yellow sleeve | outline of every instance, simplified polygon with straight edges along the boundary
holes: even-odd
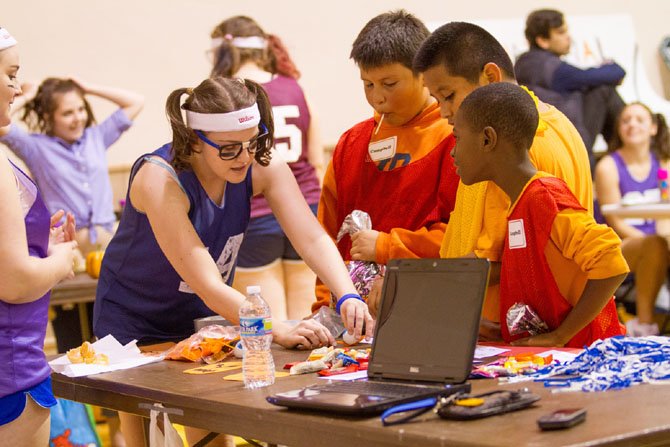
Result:
[[[481,182],[470,186],[459,183],[455,207],[451,215],[440,250],[440,256],[444,258],[462,257],[474,252],[477,257],[489,259],[493,261],[499,261],[500,259],[506,233],[507,213],[509,206],[509,199],[496,185],[490,182]]]
[[[628,266],[621,252],[621,241],[614,231],[608,226],[596,223],[593,217],[587,211],[568,209],[557,214],[554,220],[550,237],[552,241],[565,257],[574,261],[582,271],[587,274],[588,279],[604,279],[630,272]]]

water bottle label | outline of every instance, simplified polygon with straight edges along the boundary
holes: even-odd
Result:
[[[271,318],[240,318],[241,335],[242,337],[249,336],[257,336],[272,335],[272,322]]]

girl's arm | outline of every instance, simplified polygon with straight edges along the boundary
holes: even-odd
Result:
[[[76,242],[69,241],[51,244],[47,258],[38,258],[29,255],[23,212],[20,204],[16,178],[5,154],[0,152],[0,218],[0,232],[3,236],[0,240],[0,300],[14,304],[27,303],[39,299],[61,280],[72,274],[72,267]]]
[[[116,104],[123,109],[126,115],[130,120],[134,120],[144,106],[144,97],[137,93],[120,88],[90,84],[74,77],[70,78],[83,89],[85,94],[91,94],[110,101]]]
[[[253,170],[254,192],[264,194],[282,228],[304,261],[310,266],[337,297],[341,297],[346,294],[357,294],[343,261],[333,241],[325,232],[307,205],[289,168],[284,161],[275,158],[267,168],[255,165]],[[364,329],[366,335],[373,336],[374,323],[366,304],[360,300],[353,298],[345,300],[340,310],[346,328],[357,336],[361,335]]]
[[[598,202],[601,206],[607,204],[620,204],[622,199],[619,187],[619,177],[617,168],[615,163],[611,156],[606,156],[596,165],[595,174],[595,181],[596,195]],[[623,218],[612,216],[605,216],[606,222],[622,239],[639,236],[644,236],[644,233],[638,229],[626,223]]]

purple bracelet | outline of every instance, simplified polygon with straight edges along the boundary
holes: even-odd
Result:
[[[340,313],[340,309],[342,304],[347,300],[351,298],[354,298],[359,300],[364,301],[360,295],[354,293],[344,294],[341,298],[338,299],[336,306],[336,311],[339,315]]]

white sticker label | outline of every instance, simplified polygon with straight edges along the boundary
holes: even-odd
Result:
[[[512,220],[508,222],[508,232],[509,248],[511,249],[526,248],[526,242],[523,219],[518,219],[516,220]]]
[[[392,158],[396,152],[397,138],[398,137],[394,136],[389,138],[370,143],[368,150],[370,158],[375,162]]]

